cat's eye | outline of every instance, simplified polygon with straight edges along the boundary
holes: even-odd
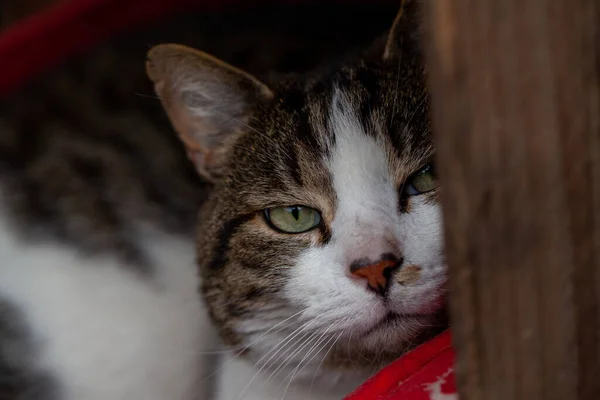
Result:
[[[265,217],[272,227],[284,233],[302,233],[313,229],[319,225],[321,221],[321,217],[318,211],[309,207],[301,206],[288,206],[286,207],[278,207],[267,209],[265,211]]]
[[[406,195],[411,196],[417,195],[431,191],[438,187],[438,181],[433,165],[429,164],[412,175],[408,179],[405,184],[404,189]]]

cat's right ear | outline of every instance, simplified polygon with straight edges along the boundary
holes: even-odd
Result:
[[[207,54],[181,45],[163,44],[149,50],[146,66],[147,74],[154,84],[155,89],[172,124],[185,146],[189,157],[203,177],[213,182],[221,177],[228,147],[247,123],[257,103],[267,101],[274,96],[268,87],[250,75]]]
[[[422,4],[423,0],[401,0],[399,10],[388,34],[384,51],[383,58],[387,60],[401,57],[403,42],[408,46],[418,48],[420,47],[420,36],[422,32],[421,20],[422,18]]]

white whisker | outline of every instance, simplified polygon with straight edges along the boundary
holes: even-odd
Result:
[[[264,368],[275,355],[279,353],[280,350],[284,348],[285,344],[292,340],[303,330],[309,327],[317,319],[314,319],[305,324],[302,325],[287,336],[281,341],[273,348],[263,355],[255,364],[256,366],[267,356],[275,350],[276,350],[267,361],[262,364],[262,365],[244,388],[241,393],[237,398],[238,400],[243,398],[243,396],[248,389],[252,383],[259,375]]]
[[[303,349],[311,343],[318,336],[318,332],[309,332],[309,338],[305,341],[301,343],[299,347],[294,350],[280,363],[278,367],[273,370],[269,376],[265,381],[263,385],[267,383],[283,369],[291,363],[291,359],[299,353]],[[298,340],[301,341],[306,335]]]
[[[285,389],[281,400],[284,400],[286,394],[296,374],[304,369],[319,353],[324,347],[324,346],[319,349],[319,351],[315,352],[315,355],[308,360],[304,366],[302,366],[303,363],[312,353],[325,339],[328,332],[335,324],[331,324],[319,337],[315,343],[304,356],[298,364],[291,373],[291,377],[287,377],[281,382],[289,381]]]
[[[406,134],[406,133],[410,127],[410,123],[417,112],[420,109],[427,98],[427,95],[425,94],[422,99],[417,105],[414,110],[409,117],[407,121],[403,130],[402,135]]]
[[[328,355],[344,332],[342,330],[338,336],[333,336],[329,339],[335,338],[335,339],[327,351],[324,355],[321,361],[317,367],[313,376],[309,390],[308,397],[309,399],[311,396],[312,390],[317,374]]]
[[[260,336],[244,347],[230,359],[225,362],[214,371],[199,382],[203,382],[211,378],[218,373],[223,370],[223,368],[236,359],[247,350],[268,334],[270,332],[286,322],[304,312],[306,310],[301,310],[296,313],[281,321],[262,334]],[[280,330],[284,328],[286,326],[282,326]]]

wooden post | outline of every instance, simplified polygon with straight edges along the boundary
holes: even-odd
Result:
[[[600,5],[600,0],[427,0],[425,16],[428,40],[428,69],[432,88],[434,117],[445,220],[447,257],[450,268],[451,307],[454,338],[458,353],[457,376],[461,400],[600,400]]]

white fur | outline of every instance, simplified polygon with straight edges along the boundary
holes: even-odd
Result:
[[[396,183],[390,168],[389,152],[384,142],[366,133],[349,98],[338,90],[333,97],[329,123],[335,137],[334,146],[328,162],[338,200],[336,214],[331,224],[332,238],[326,246],[306,249],[292,270],[292,276],[286,286],[286,293],[291,302],[300,308],[306,308],[306,316],[318,318],[324,326],[333,325],[355,339],[363,338],[362,344],[376,351],[383,346],[390,350],[396,344],[389,338],[396,337],[400,346],[403,339],[410,340],[428,321],[427,316],[410,318],[367,334],[390,310],[398,314],[425,314],[437,310],[445,279],[445,270],[442,252],[441,215],[438,205],[429,205],[417,196],[411,198],[411,211],[402,215],[398,212],[399,196]],[[395,284],[390,289],[388,306],[366,288],[366,281],[350,276],[349,266],[354,260],[364,258],[377,259],[385,252],[400,254],[405,260],[404,265],[415,264],[422,267],[421,279],[414,284],[403,286]]]
[[[218,400],[316,400],[341,400],[348,394],[351,389],[345,388],[336,388],[337,390],[327,390],[316,384],[311,386],[311,380],[299,382],[295,380],[288,386],[289,380],[283,379],[288,373],[281,373],[280,379],[269,379],[271,371],[259,371],[245,360],[234,359],[234,356],[228,356],[225,361],[223,371],[219,379],[219,387]]]
[[[22,311],[39,344],[39,365],[57,377],[65,400],[166,400],[203,400],[207,398],[200,382],[207,372],[201,357],[202,349],[213,348],[214,336],[197,293],[198,284],[192,242],[145,229],[139,236],[156,268],[156,279],[146,280],[133,274],[114,257],[85,258],[67,247],[48,242],[31,245],[17,240],[4,217],[0,216],[0,293]]]

